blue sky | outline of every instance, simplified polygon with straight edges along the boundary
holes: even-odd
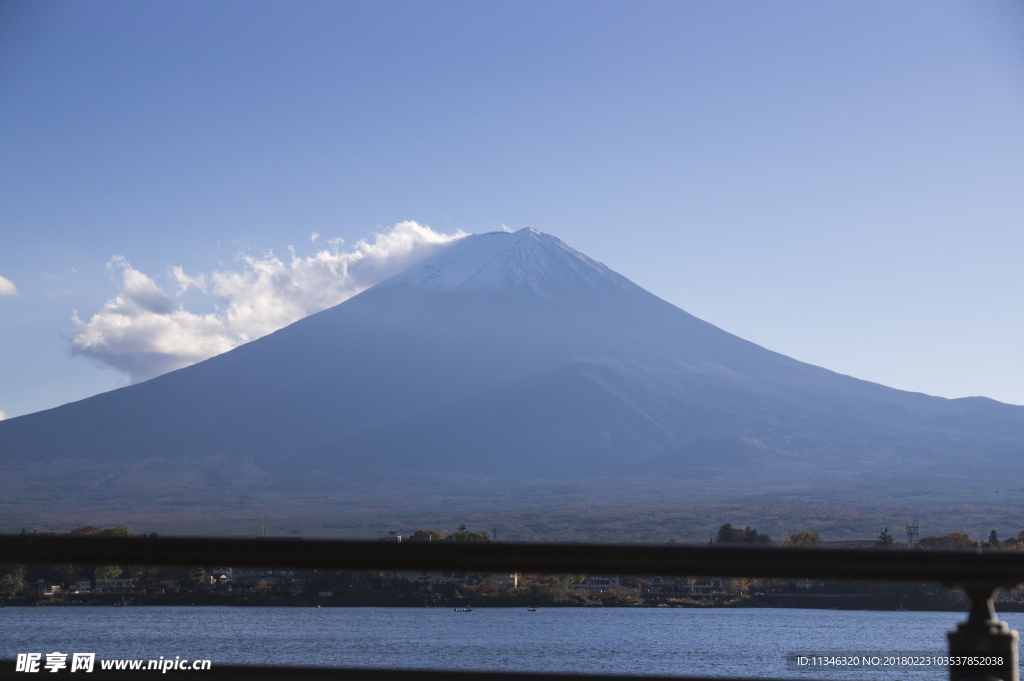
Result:
[[[792,357],[895,387],[951,397],[982,395],[1024,405],[1024,6],[1016,2],[546,2],[3,2],[0,16],[0,411],[14,417],[112,389],[173,365],[155,357],[186,335],[209,352],[352,294],[447,235],[529,227],[549,232],[671,302],[735,334]],[[342,266],[356,268],[342,280],[322,278]]]

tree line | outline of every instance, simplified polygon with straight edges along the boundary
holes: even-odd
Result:
[[[897,541],[885,526],[873,546],[881,548],[910,548],[923,550],[932,549],[975,549],[1024,551],[1024,530],[1015,536],[1000,540],[995,530],[991,531],[987,541],[975,540],[966,532],[953,532],[943,536],[932,536],[920,538],[912,547],[903,542]],[[717,535],[709,540],[709,546],[735,544],[745,544],[770,546],[776,544],[769,535],[761,534],[749,526],[743,529],[735,528],[730,523],[726,523],[719,528]],[[817,532],[804,530],[792,534],[782,542],[782,546],[793,547],[822,547],[826,544]]]

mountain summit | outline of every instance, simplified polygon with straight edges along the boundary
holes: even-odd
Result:
[[[660,476],[725,480],[748,487],[827,476],[844,484],[875,488],[900,485],[907,471],[932,484],[954,484],[1000,471],[1012,472],[1024,446],[1024,409],[980,398],[950,400],[891,389],[799,362],[741,339],[684,312],[547,234],[528,229],[468,236],[347,301],[234,350],[185,369],[58,408],[0,422],[0,470],[62,462],[82,470],[126,471],[142,461],[227,461],[254,481],[323,474],[354,480],[385,480],[399,474],[518,479],[564,479]],[[238,475],[206,479],[209,485],[237,484]]]
[[[441,292],[463,291],[512,290],[518,289],[554,298],[568,290],[589,290],[595,292],[612,288],[624,290],[639,289],[635,285],[600,263],[571,248],[558,239],[529,228],[514,233],[498,232],[477,235],[464,239],[379,285],[380,289],[408,286]]]

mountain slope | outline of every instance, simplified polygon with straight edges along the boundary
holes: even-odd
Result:
[[[571,478],[633,475],[787,477],[827,471],[887,485],[879,470],[898,474],[922,465],[948,470],[951,482],[982,473],[981,466],[1012,467],[1024,442],[1024,409],[979,398],[949,400],[899,391],[802,363],[733,336],[682,311],[546,234],[524,231],[470,236],[348,301],[218,357],[154,379],[54,409],[0,422],[0,466],[63,460],[131,461],[145,458],[224,457],[248,461],[278,476],[303,471],[329,471],[355,479],[384,479],[398,470],[515,478]]]

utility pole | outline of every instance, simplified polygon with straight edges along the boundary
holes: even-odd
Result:
[[[908,547],[912,548],[916,543],[920,533],[920,524],[916,518],[911,521],[906,521],[906,531],[908,539]]]

